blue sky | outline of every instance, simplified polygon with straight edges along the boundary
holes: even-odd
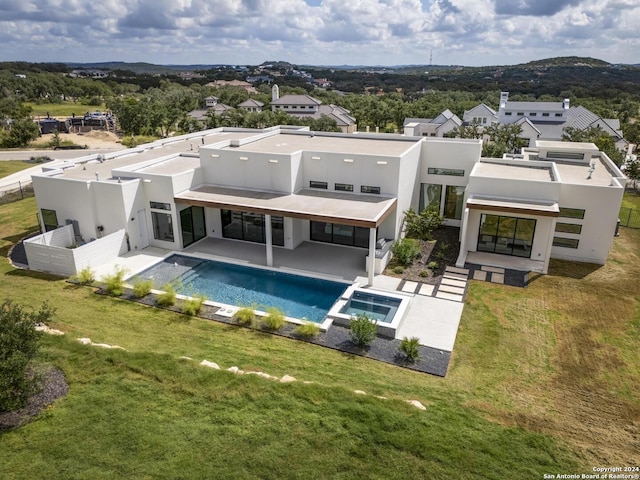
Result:
[[[162,64],[258,64],[268,60],[282,60],[297,64],[335,65],[350,64],[384,65],[428,64],[431,51],[434,64],[487,65],[515,64],[543,58],[572,55],[596,57],[613,63],[640,63],[640,0],[146,0],[0,0],[0,60],[91,62],[104,61],[141,61]]]

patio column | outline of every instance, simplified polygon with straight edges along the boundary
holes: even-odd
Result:
[[[272,267],[273,265],[273,253],[272,238],[271,215],[265,213],[265,224],[266,262],[267,266]]]
[[[553,247],[553,239],[555,234],[555,230],[557,221],[557,218],[553,217],[552,219],[551,226],[547,241],[547,246],[545,252],[545,256],[543,270],[542,274],[547,274],[550,260],[551,251]]]
[[[376,238],[376,228],[374,227],[370,228],[369,243],[369,253],[368,260],[369,258],[368,273],[368,286],[373,286],[375,264]]]

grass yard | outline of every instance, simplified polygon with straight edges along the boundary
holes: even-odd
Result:
[[[627,191],[627,192],[624,196],[623,201],[621,206],[624,208],[630,208],[640,210],[640,192]]]
[[[45,337],[39,360],[63,369],[71,391],[27,426],[0,434],[0,465],[9,478],[321,478],[538,479],[546,473],[591,473],[594,466],[638,464],[640,448],[640,230],[622,229],[606,267],[553,261],[550,275],[537,277],[526,290],[472,281],[449,373],[442,379],[287,339],[163,311],[92,293],[90,288],[71,285],[56,277],[13,269],[5,260],[0,260],[0,297],[36,306],[46,298],[57,311],[54,327],[67,332],[65,337]],[[0,253],[6,255],[9,245],[36,228],[34,198],[0,206]],[[201,359],[280,376],[288,374],[302,381],[286,384],[198,367]],[[125,347],[127,351],[106,350],[78,344],[78,337]],[[409,398],[421,401],[428,409],[421,411],[405,403]],[[353,394],[357,388],[368,395]]]
[[[8,160],[6,161],[0,161],[0,178],[3,178],[14,173],[21,171],[34,166],[34,163],[28,163],[24,161],[20,160]]]
[[[33,116],[37,116],[46,117],[48,113],[52,117],[70,117],[74,114],[77,116],[83,116],[86,112],[103,111],[107,110],[104,104],[97,106],[71,102],[59,103],[50,103],[40,104],[33,102],[24,102],[25,106],[31,107]]]

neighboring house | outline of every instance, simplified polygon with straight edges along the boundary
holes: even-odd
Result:
[[[188,113],[189,117],[190,117],[202,123],[206,123],[208,116],[212,113],[217,116],[221,115],[228,111],[233,110],[233,107],[219,102],[217,97],[213,96],[205,97],[205,109],[197,109],[192,111]]]
[[[408,136],[444,137],[448,133],[456,128],[461,126],[463,122],[459,117],[447,109],[436,117],[432,119],[416,118],[406,118],[404,121],[404,134]]]
[[[250,112],[261,112],[263,108],[264,104],[261,102],[257,100],[253,99],[249,99],[245,101],[238,104],[238,108],[243,109]]]
[[[275,84],[272,88],[272,95],[271,108],[273,112],[280,111],[295,116],[303,118],[309,117],[319,119],[323,116],[327,116],[335,121],[337,125],[343,133],[354,133],[357,129],[356,119],[351,115],[349,110],[333,104],[325,105],[319,100],[307,95],[285,95],[280,98],[279,91],[279,87]]]
[[[480,159],[482,144],[480,140],[383,135],[310,132],[307,127],[275,127],[263,129],[219,128],[162,140],[118,152],[88,156],[33,176],[33,185],[43,231],[56,230],[60,225],[81,244],[97,238],[111,248],[96,248],[80,265],[93,267],[115,259],[119,252],[155,247],[178,251],[206,238],[235,240],[239,250],[245,241],[264,244],[265,264],[272,266],[274,249],[297,249],[304,241],[329,243],[362,251],[362,264],[367,266],[369,285],[384,266],[375,263],[377,241],[401,239],[404,213],[409,208],[420,210],[434,203],[449,225],[461,227],[460,266],[482,257],[482,264],[511,267],[546,273],[550,257],[604,264],[612,242],[626,179],[610,159],[593,145],[562,142],[540,142],[514,158]],[[26,251],[32,268],[53,271],[57,268],[45,246],[32,240]]]
[[[464,112],[462,121],[468,124],[474,122],[483,127],[494,125],[498,123],[498,115],[496,111],[485,104],[481,103],[470,110]]]

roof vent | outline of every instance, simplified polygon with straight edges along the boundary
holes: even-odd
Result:
[[[231,139],[230,142],[229,146],[233,148],[237,148],[240,147],[240,140],[238,139]]]

